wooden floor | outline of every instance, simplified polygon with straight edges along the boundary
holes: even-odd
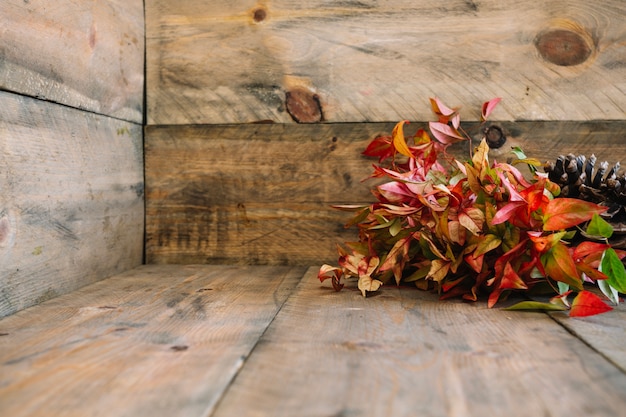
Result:
[[[584,319],[567,318],[563,313],[512,312],[455,301],[437,301],[436,296],[415,290],[390,287],[367,299],[350,289],[338,293],[320,284],[316,277],[317,268],[208,266],[147,266],[135,269],[0,320],[0,416],[324,416],[626,416],[626,309],[622,306],[611,313]]]

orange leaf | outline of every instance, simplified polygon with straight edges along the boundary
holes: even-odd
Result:
[[[584,317],[603,313],[612,310],[612,308],[596,295],[588,291],[583,290],[574,298],[570,312],[570,317]]]
[[[484,254],[482,254],[474,258],[474,254],[469,254],[464,257],[465,262],[466,262],[475,272],[480,273],[482,269],[484,261]]]
[[[544,223],[543,230],[548,231],[552,231],[570,228],[591,219],[594,214],[600,214],[606,211],[609,207],[603,207],[593,203],[574,198],[557,198],[548,202],[545,209],[543,219]]]
[[[436,98],[430,98],[431,107],[433,111],[438,116],[440,123],[448,123],[451,116],[454,116],[457,110],[456,109],[452,109],[446,106],[439,98],[435,97]]]
[[[412,158],[413,156],[406,142],[403,131],[403,125],[409,121],[405,120],[396,124],[392,132],[392,142],[395,149],[400,153],[408,157]]]
[[[541,263],[542,263],[546,273],[549,277],[557,281],[563,282],[578,290],[582,290],[582,282],[575,263],[570,254],[566,246],[559,242],[557,242],[545,253],[541,255]]]
[[[601,253],[605,250],[611,246],[607,245],[609,244],[586,241],[584,241],[577,246],[574,250],[574,259],[578,260],[584,258],[593,253]]]
[[[524,282],[514,270],[509,262],[507,262],[504,269],[504,274],[501,282],[499,288],[504,289],[528,289],[527,285]]]

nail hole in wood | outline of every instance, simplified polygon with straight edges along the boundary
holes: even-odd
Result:
[[[488,127],[484,130],[485,139],[488,145],[491,149],[496,149],[502,147],[506,141],[506,137],[502,128],[496,125],[492,125]]]
[[[176,346],[172,346],[170,349],[176,352],[186,351],[188,348],[188,346],[184,345],[174,345]]]

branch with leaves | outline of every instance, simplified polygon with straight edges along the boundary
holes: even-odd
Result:
[[[470,137],[461,127],[458,109],[450,108],[434,97],[430,103],[439,120],[429,123],[428,131],[420,129],[412,138],[406,139],[403,128],[407,121],[398,122],[390,136],[375,138],[362,153],[379,159],[371,176],[387,180],[372,189],[377,202],[365,206],[345,205],[334,207],[354,213],[346,227],[358,228],[358,240],[338,247],[338,266],[322,265],[318,275],[321,282],[331,278],[333,287],[339,292],[345,278],[355,278],[364,296],[391,282],[398,285],[412,283],[421,289],[437,289],[442,299],[454,297],[475,301],[485,293],[490,308],[513,292],[525,292],[530,299],[513,305],[510,309],[569,310],[570,316],[587,316],[612,310],[607,302],[620,303],[619,293],[626,293],[626,273],[623,262],[626,252],[612,248],[608,241],[614,230],[600,215],[608,209],[593,202],[559,196],[561,189],[559,185],[535,169],[538,161],[526,157],[520,149],[513,149],[519,161],[531,164],[532,179],[527,180],[514,165],[489,160],[489,147],[485,138],[474,150]],[[466,161],[459,161],[446,153],[449,145],[467,140],[471,157]],[[481,119],[484,123],[500,100],[496,98],[482,105]],[[534,301],[533,296],[548,291],[553,295],[549,302]],[[586,284],[595,284],[607,300],[586,288]]]

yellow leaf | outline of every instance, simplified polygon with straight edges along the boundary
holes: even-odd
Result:
[[[472,161],[475,168],[479,169],[484,166],[488,166],[489,165],[488,161],[488,157],[489,147],[486,140],[483,139],[472,157]]]
[[[446,260],[436,259],[431,262],[431,267],[427,278],[428,278],[434,281],[439,282],[443,280],[449,272],[451,264],[450,261]]]
[[[413,156],[406,142],[403,131],[403,125],[409,122],[405,120],[398,123],[394,128],[392,132],[392,142],[395,149],[400,153],[408,157],[412,158]]]
[[[378,290],[382,284],[382,282],[376,279],[373,279],[369,276],[360,276],[358,282],[358,287],[364,297],[366,296],[367,292],[373,292]]]

